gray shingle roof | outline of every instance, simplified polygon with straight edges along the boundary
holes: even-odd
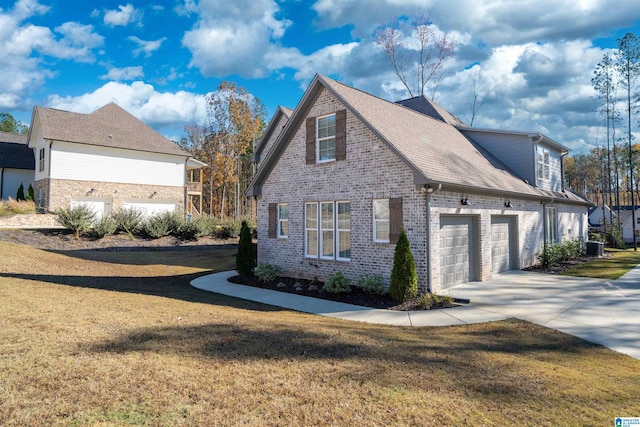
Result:
[[[183,156],[191,155],[173,142],[163,136],[112,102],[89,114],[77,113],[43,107],[36,107],[33,115],[39,118],[42,128],[43,138],[48,139],[93,145]]]
[[[542,190],[534,187],[526,182],[495,157],[463,135],[454,125],[395,103],[384,100],[321,75],[317,75],[276,143],[279,149],[272,149],[257,174],[248,192],[259,190],[261,183],[268,174],[295,127],[299,126],[319,90],[322,85],[331,92],[344,104],[347,109],[366,125],[398,155],[414,172],[415,184],[441,184],[451,189],[473,191],[479,191],[516,196],[520,195],[538,198],[560,198],[569,201],[588,204],[584,199],[570,192],[560,193]]]
[[[33,150],[26,145],[27,139],[27,135],[0,132],[0,168],[7,168],[33,170],[35,169],[35,160]]]
[[[428,99],[424,96],[419,96],[408,99],[395,102],[396,103],[434,118],[455,126],[468,126],[464,122],[433,101]]]

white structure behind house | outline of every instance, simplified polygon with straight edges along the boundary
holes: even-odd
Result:
[[[33,150],[28,147],[27,142],[27,135],[16,134],[0,132],[0,200],[5,200],[10,198],[15,199],[20,186],[22,184],[25,196],[27,195],[28,187],[34,183],[34,163]]]

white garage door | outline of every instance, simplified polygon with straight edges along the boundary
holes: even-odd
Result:
[[[443,287],[447,287],[468,282],[473,279],[471,274],[472,258],[472,242],[471,238],[473,230],[473,219],[470,217],[441,217],[440,224],[440,266],[441,282]]]
[[[141,200],[128,200],[123,203],[123,209],[135,209],[141,211],[145,217],[151,217],[164,212],[173,212],[177,210],[178,202],[165,201]]]
[[[512,225],[512,220],[508,217],[494,216],[492,219],[491,227],[492,263],[492,273],[499,273],[512,269],[512,263],[511,256],[512,252],[511,247]]]
[[[112,204],[111,199],[105,198],[72,198],[70,205],[71,208],[73,208],[80,205],[84,205],[90,208],[94,212],[96,220],[100,220],[104,216],[110,213]]]

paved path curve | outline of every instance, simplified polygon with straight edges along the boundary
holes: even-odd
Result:
[[[197,288],[226,295],[308,313],[354,321],[403,326],[445,326],[501,320],[512,317],[522,319],[564,332],[607,347],[636,358],[640,360],[640,265],[619,279],[612,281],[519,271],[512,271],[496,276],[491,281],[467,283],[450,289],[446,292],[454,297],[471,299],[471,304],[450,309],[409,312],[375,309],[229,283],[226,279],[236,274],[232,271],[203,276],[192,281],[191,285]]]

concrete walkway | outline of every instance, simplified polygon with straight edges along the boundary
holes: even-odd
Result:
[[[519,271],[512,271],[496,276],[490,281],[465,284],[449,289],[446,293],[454,297],[471,299],[471,304],[443,310],[417,311],[409,312],[375,309],[230,283],[226,279],[237,274],[232,271],[203,276],[192,281],[191,285],[197,288],[230,296],[299,311],[348,320],[380,324],[404,326],[445,326],[495,321],[513,317],[525,320],[558,330],[610,348],[640,360],[640,265],[616,281],[583,278]]]

